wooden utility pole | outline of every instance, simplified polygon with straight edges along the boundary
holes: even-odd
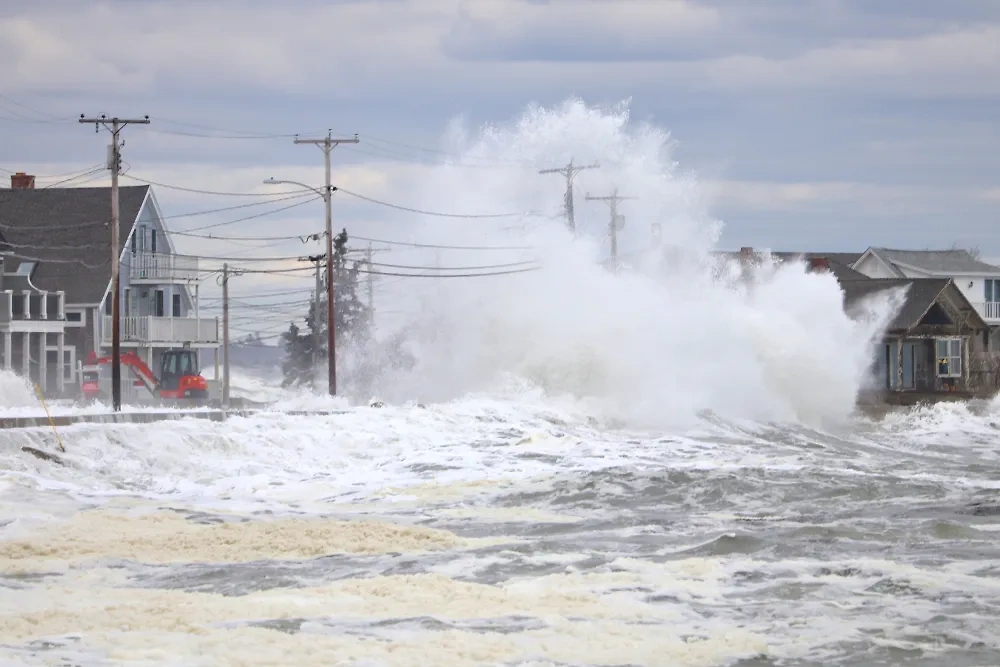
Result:
[[[97,132],[102,124],[107,130],[109,121],[111,125],[112,141],[109,152],[108,167],[111,171],[111,278],[109,291],[112,302],[112,392],[113,411],[121,411],[120,309],[120,283],[119,276],[120,262],[118,177],[120,172],[121,158],[119,138],[120,130],[129,124],[149,124],[150,120],[148,115],[140,119],[124,119],[116,117],[109,119],[104,114],[96,118],[87,118],[81,113],[79,123],[93,123]]]
[[[235,276],[242,275],[243,271],[238,269],[232,270],[229,269],[228,263],[224,263],[220,282],[223,292],[223,376],[222,399],[223,407],[228,408],[230,396],[230,379],[229,344],[230,340],[229,331],[229,293],[228,284],[230,277]]]
[[[331,175],[330,154],[333,148],[342,143],[360,143],[357,134],[351,139],[333,139],[329,130],[328,135],[322,139],[294,139],[294,144],[315,144],[324,152],[325,166],[325,180],[324,199],[326,210],[326,223],[325,227],[326,239],[327,287],[328,312],[327,317],[328,347],[328,376],[329,392],[331,396],[336,395],[335,319],[334,315],[335,301],[334,296],[333,255],[332,206],[332,193],[335,189],[331,183]]]
[[[618,264],[617,258],[618,256],[617,232],[624,227],[625,217],[618,214],[618,203],[623,200],[632,199],[637,199],[634,197],[618,196],[618,188],[614,188],[611,195],[595,197],[587,193],[585,198],[590,201],[604,201],[608,203],[610,209],[609,232],[611,247],[611,253],[612,269],[617,272]]]
[[[366,253],[366,262],[368,270],[367,281],[367,292],[369,313],[373,324],[374,322],[374,290],[373,253],[372,244],[370,241]]]
[[[573,179],[580,170],[600,168],[600,164],[596,163],[589,165],[574,166],[572,158],[566,167],[540,170],[538,174],[544,174],[559,173],[564,175],[566,179],[565,205],[565,212],[569,229],[575,235],[576,232],[574,210],[573,183]]]
[[[300,261],[309,261],[315,263],[315,281],[314,304],[313,331],[312,373],[315,373],[319,365],[321,342],[322,326],[321,311],[321,295],[323,291],[320,271],[324,257],[323,255],[314,255],[304,258],[300,258]],[[311,383],[315,384],[316,380],[314,376]]]

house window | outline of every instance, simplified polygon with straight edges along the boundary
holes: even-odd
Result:
[[[136,254],[136,235],[135,230],[132,231],[130,242],[131,250],[131,254],[134,255]]]
[[[988,303],[1000,302],[1000,279],[984,279],[985,298],[984,300]]]
[[[156,253],[156,241],[157,237],[155,228],[150,229],[150,253]]]
[[[66,320],[70,322],[80,322],[82,319],[82,313],[78,311],[66,311],[65,316]]]
[[[181,317],[181,295],[176,293],[172,295],[172,317]]]
[[[105,301],[105,315],[109,316],[113,314],[112,311],[112,302],[113,296],[109,293]]]
[[[157,317],[164,317],[164,290],[155,290],[155,296],[154,315]]]
[[[936,351],[937,377],[953,378],[962,376],[962,342],[960,338],[942,338],[936,340]]]

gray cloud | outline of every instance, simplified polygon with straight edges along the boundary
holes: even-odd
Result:
[[[104,3],[50,2],[0,8],[0,93],[44,112],[41,116],[0,98],[0,167],[56,174],[102,161],[107,138],[72,120],[79,113],[151,114],[153,126],[127,129],[125,155],[134,175],[165,183],[225,191],[267,191],[259,182],[267,176],[321,183],[321,155],[286,138],[218,139],[180,134],[218,134],[216,130],[181,123],[273,134],[314,131],[360,132],[362,145],[337,149],[334,178],[364,193],[403,205],[434,204],[441,211],[462,207],[451,192],[423,193],[429,166],[449,156],[439,138],[450,118],[463,114],[473,132],[480,123],[515,118],[528,102],[556,104],[574,94],[596,104],[632,98],[632,116],[672,130],[678,160],[711,186],[711,211],[725,221],[724,245],[852,249],[872,244],[932,246],[974,241],[1000,255],[1000,240],[995,233],[1000,147],[994,116],[1000,85],[1000,5],[994,2],[909,0],[791,0],[671,2],[574,2],[575,12],[559,2],[390,2],[369,2],[223,3]],[[421,218],[343,197],[336,202],[336,224],[391,238],[405,238]],[[306,234],[322,225],[322,207],[316,202],[277,215],[219,228],[231,235]],[[156,189],[167,215],[232,205],[246,200]],[[297,241],[274,245],[248,244],[245,255],[296,254],[310,247]],[[237,212],[170,220],[180,230],[241,217]],[[183,248],[206,253],[237,253],[227,242],[187,239]],[[557,210],[561,193],[558,182],[539,178],[538,184]],[[602,210],[580,205],[580,217],[593,227],[602,224]],[[475,164],[468,170],[496,169],[496,164]],[[310,284],[307,276],[282,283]]]

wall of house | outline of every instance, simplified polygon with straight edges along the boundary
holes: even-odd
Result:
[[[128,236],[124,239],[120,275],[120,306],[123,317],[136,316],[157,316],[160,312],[157,307],[158,292],[162,292],[162,317],[187,317],[193,315],[195,310],[192,295],[184,284],[131,284],[131,273],[135,255],[142,253],[171,254],[173,249],[163,222],[149,197],[141,210]],[[111,315],[111,300],[107,295],[101,305],[101,313]],[[179,297],[176,310],[174,301],[175,295]],[[98,323],[98,333],[103,325],[103,321]]]
[[[883,265],[874,255],[869,255],[860,259],[859,263],[851,268],[871,278],[897,278],[898,276]]]

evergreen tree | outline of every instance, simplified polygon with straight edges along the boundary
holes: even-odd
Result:
[[[367,305],[359,299],[357,292],[361,262],[348,262],[348,236],[345,228],[333,238],[333,260],[334,294],[335,301],[334,320],[338,361],[344,349],[367,342],[371,332],[371,312]],[[327,324],[328,318],[325,272],[318,310],[315,300],[311,300],[308,311],[304,318],[306,330],[302,331],[294,322],[283,336],[286,350],[286,361],[283,368],[284,377],[283,386],[312,384],[314,379],[313,352],[317,338],[319,344],[317,360],[325,366],[328,350]]]

